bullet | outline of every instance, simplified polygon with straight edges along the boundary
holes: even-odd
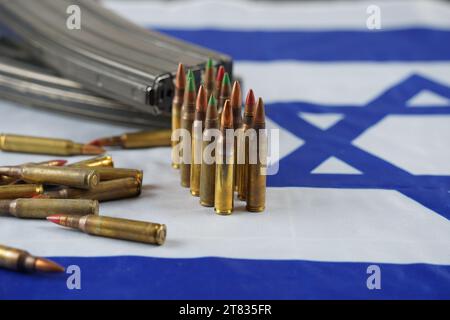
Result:
[[[248,176],[249,150],[249,144],[248,137],[246,137],[247,131],[252,128],[253,124],[255,105],[255,99],[254,94],[252,89],[250,89],[247,95],[244,110],[244,114],[241,134],[240,136],[241,142],[239,145],[243,151],[239,150],[238,155],[240,159],[241,164],[238,164],[237,167],[238,172],[236,178],[238,181],[238,199],[245,201],[247,196]]]
[[[171,146],[171,139],[172,131],[169,129],[162,129],[160,130],[154,130],[137,132],[131,133],[127,133],[117,136],[102,138],[90,142],[90,144],[101,147],[108,146],[117,146],[126,149],[145,148],[167,146]]]
[[[232,88],[231,97],[231,106],[233,114],[233,126],[235,131],[234,144],[234,162],[235,166],[234,175],[234,190],[238,192],[238,182],[237,175],[238,171],[236,167],[240,165],[238,162],[238,144],[242,130],[241,131],[242,123],[242,97],[240,83],[237,81],[235,81]]]
[[[220,93],[224,76],[225,72],[225,70],[223,66],[219,66],[218,70],[217,71],[215,83],[215,90],[214,92],[216,100],[218,101],[220,97]]]
[[[108,155],[103,155],[101,156],[100,156],[84,160],[73,163],[68,165],[68,167],[87,167],[91,168],[104,167],[114,167],[114,163],[112,157]]]
[[[221,86],[220,95],[218,103],[218,108],[219,118],[223,109],[225,101],[231,98],[231,82],[228,73],[225,73],[222,82]]]
[[[100,202],[107,201],[128,198],[140,196],[141,190],[141,182],[134,178],[124,178],[100,182],[94,190],[85,190],[66,187],[53,191],[47,191],[38,197],[42,198],[59,199],[88,199],[102,201]]]
[[[44,219],[49,216],[59,212],[63,212],[67,214],[83,216],[92,214],[97,215],[99,211],[99,205],[98,201],[92,200],[76,199],[78,200],[66,199],[44,199],[34,198],[32,199],[0,200],[0,213],[5,214],[9,214],[19,218]]]
[[[267,141],[267,135],[265,129],[265,116],[263,99],[259,98],[256,107],[253,127],[256,132],[255,138],[253,136],[250,142],[253,148],[250,148],[251,152],[256,151],[256,163],[250,162],[248,166],[248,177],[247,210],[251,212],[262,212],[265,208],[266,183]]]
[[[96,167],[95,170],[98,174],[100,179],[100,181],[105,181],[117,179],[128,178],[133,178],[142,183],[143,179],[143,172],[142,170],[123,168],[101,167]]]
[[[198,91],[196,103],[195,119],[193,123],[192,146],[192,155],[193,163],[191,164],[190,191],[193,196],[200,196],[200,176],[201,172],[202,152],[202,139],[206,114],[207,104],[206,92],[203,85],[201,85]]]
[[[82,217],[70,215],[54,215],[46,218],[52,222],[67,227],[80,230],[88,234],[112,238],[161,245],[164,243],[166,237],[167,229],[164,224],[160,224],[148,222],[101,216],[86,215]]]
[[[207,100],[213,94],[214,94],[215,83],[214,78],[215,69],[213,65],[213,61],[210,57],[206,63],[203,80],[205,87]]]
[[[41,184],[16,184],[14,185],[0,186],[0,199],[11,199],[26,198],[30,198],[41,194],[45,191]]]
[[[71,155],[97,155],[105,152],[105,150],[95,146],[77,143],[70,140],[49,138],[28,136],[7,134],[2,134],[0,137],[0,149],[4,151],[18,152],[39,154],[60,155],[68,156]]]
[[[181,127],[189,132],[189,137],[182,137],[182,139],[189,139],[187,144],[191,147],[192,132],[192,128],[195,117],[196,101],[195,83],[194,76],[193,72],[189,69],[187,79],[187,90],[185,90],[184,103],[182,108],[182,112]],[[190,147],[189,150],[182,150],[182,157],[180,165],[181,183],[182,187],[190,188],[191,163],[192,161],[192,151]],[[185,154],[186,151],[190,154]]]
[[[234,157],[234,139],[232,134],[231,136],[226,132],[233,131],[233,118],[230,100],[226,100],[224,106],[221,118],[220,129],[221,133],[218,139],[216,151],[215,196],[215,202],[214,206],[217,214],[230,215],[233,210],[233,194],[234,189],[233,185]]]
[[[33,256],[26,251],[5,246],[0,245],[0,267],[3,268],[21,272],[64,272],[64,268],[58,264],[52,261],[42,258]]]
[[[216,165],[215,160],[215,153],[214,148],[212,148],[210,154],[212,160],[209,164],[204,158],[201,164],[200,185],[200,205],[208,207],[214,207],[215,185],[215,169]],[[214,137],[211,131],[219,129],[217,106],[216,100],[213,95],[211,95],[209,101],[206,114],[205,124],[205,128],[203,136],[203,146],[202,150],[209,148],[210,144],[214,142]]]
[[[181,111],[183,103],[186,80],[186,77],[183,64],[179,63],[178,68],[175,80],[175,91],[172,106],[172,133],[176,130],[181,128]],[[173,152],[172,159],[173,159],[172,163],[172,167],[179,170],[180,165],[179,159],[179,155]],[[177,143],[177,141],[172,141],[172,151]]]
[[[85,168],[57,167],[45,167],[33,165],[27,165],[23,166],[17,167],[12,166],[6,167],[0,167],[0,175],[5,175],[21,179],[29,183],[64,185],[85,189],[90,189],[95,187],[99,181],[99,176],[95,170]]]
[[[64,166],[67,162],[66,160],[62,160],[56,159],[58,160],[51,160],[42,162],[34,163],[26,163],[21,165],[30,165],[49,166]],[[0,185],[3,185],[14,184],[20,181],[20,180],[13,177],[4,176],[0,176]]]

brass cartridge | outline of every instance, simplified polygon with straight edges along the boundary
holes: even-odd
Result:
[[[15,185],[0,186],[0,199],[11,199],[26,198],[30,198],[41,194],[45,191],[41,184],[17,184]]]
[[[234,188],[233,184],[234,170],[234,137],[227,135],[227,131],[229,130],[233,131],[233,120],[230,100],[226,100],[224,106],[221,119],[221,134],[218,139],[216,151],[216,162],[215,185],[215,201],[214,206],[217,214],[228,215],[232,213],[234,204]]]
[[[28,136],[7,134],[0,134],[0,149],[4,151],[18,152],[40,154],[59,155],[63,155],[67,156],[71,155],[94,154],[100,154],[105,151],[99,147],[77,143],[70,140],[49,138]]]
[[[13,166],[7,167],[0,167],[0,174],[15,177],[30,183],[65,185],[85,189],[92,189],[99,183],[99,175],[93,169],[64,167],[45,167],[33,165],[24,165],[26,166],[14,167]]]
[[[202,159],[200,179],[200,204],[207,207],[214,207],[215,187],[215,169],[216,165],[215,160],[215,152],[213,147],[210,154],[213,159]],[[214,143],[212,132],[219,129],[219,128],[216,99],[211,94],[209,101],[206,115],[205,126],[203,137],[203,146],[202,150],[207,150],[210,146],[214,147],[213,143]],[[210,163],[206,160],[214,160]]]
[[[184,68],[183,64],[179,63],[175,81],[175,92],[172,104],[172,132],[181,128],[181,114],[184,97],[184,93],[186,81],[186,77]],[[172,168],[179,169],[180,166],[179,161],[179,155],[173,154]],[[177,141],[172,141],[172,148],[176,147]]]
[[[141,132],[126,133],[119,136],[115,136],[102,138],[92,141],[91,144],[103,147],[104,146],[117,146],[125,149],[142,148],[156,147],[163,146],[171,146],[171,137],[172,131],[169,129],[161,129],[162,130],[139,131]]]
[[[248,166],[248,177],[247,210],[251,212],[262,212],[265,208],[266,186],[267,151],[267,134],[265,128],[265,120],[264,105],[262,99],[259,97],[255,112],[254,125],[253,127],[257,133],[250,141],[252,148],[250,148],[251,152],[255,153],[256,163],[250,162]]]
[[[42,196],[43,198],[58,199],[89,199],[101,201],[108,201],[139,196],[141,192],[141,182],[134,178],[124,178],[100,182],[94,190],[85,190],[67,187],[54,191],[46,191]]]
[[[26,163],[21,165],[30,165],[49,166],[62,166],[68,161],[64,160],[50,160],[48,161],[41,162],[35,163]],[[13,177],[4,176],[0,176],[0,185],[14,184],[20,181],[21,180]]]
[[[97,215],[99,211],[99,206],[98,201],[81,199],[77,200],[67,199],[41,199],[38,198],[34,199],[0,200],[0,213],[4,213],[12,215],[19,218],[44,219],[48,216],[53,215],[56,213],[62,213],[81,216],[93,214],[93,215]]]
[[[133,178],[141,182],[143,181],[143,172],[142,170],[123,168],[100,167],[96,167],[95,170],[98,174],[100,179],[100,181],[105,181],[117,179],[128,178]]]
[[[124,219],[101,216],[96,216],[90,215],[81,217],[70,215],[56,215],[46,218],[50,221],[63,226],[80,230],[86,233],[99,236],[145,243],[161,245],[165,242],[166,234],[166,226],[162,224]]]
[[[114,167],[114,163],[112,157],[108,155],[103,155],[101,156],[100,156],[84,160],[73,163],[68,165],[68,167],[88,167],[92,168],[103,167]]]

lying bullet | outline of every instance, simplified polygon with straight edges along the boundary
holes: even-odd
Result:
[[[0,149],[4,151],[55,155],[63,155],[67,156],[72,155],[94,155],[103,153],[106,151],[101,148],[95,146],[77,143],[70,140],[49,138],[28,136],[7,134],[2,134],[0,137]]]
[[[83,216],[92,214],[97,215],[99,211],[99,205],[98,201],[80,199],[76,200],[66,199],[41,199],[36,198],[32,199],[1,200],[0,201],[0,213],[5,214],[9,214],[19,218],[44,219],[49,216],[55,214],[55,212],[63,212],[67,214]]]
[[[54,215],[47,217],[47,220],[57,224],[71,228],[77,229],[89,234],[106,237],[133,241],[161,245],[164,243],[166,236],[166,226],[162,224],[124,219],[101,216],[96,216],[90,215],[81,217],[68,215]]]
[[[11,199],[26,198],[30,198],[41,194],[45,191],[41,184],[16,184],[14,185],[0,186],[0,199]]]
[[[117,136],[102,138],[90,142],[90,144],[101,147],[108,146],[115,146],[120,147],[125,149],[140,148],[144,148],[166,146],[171,146],[171,137],[172,131],[169,129],[160,129],[162,130],[140,131],[142,132],[127,133]]]
[[[256,136],[251,139],[250,144],[254,147],[250,149],[253,154],[254,152],[256,159],[256,163],[250,162],[248,166],[248,177],[247,210],[251,212],[262,212],[265,208],[266,184],[267,140],[267,135],[265,129],[265,118],[264,105],[262,99],[259,97],[256,108],[253,128],[256,132]]]
[[[216,151],[215,201],[214,207],[217,214],[228,215],[232,213],[234,204],[234,188],[233,184],[234,168],[234,139],[233,134],[231,137],[227,135],[227,130],[233,130],[233,119],[230,100],[226,100],[222,114],[220,128],[221,134],[218,139]]]
[[[105,181],[117,179],[128,178],[133,178],[141,182],[143,181],[143,172],[142,170],[123,168],[100,167],[96,167],[95,170],[98,174],[100,179],[100,181]]]
[[[26,163],[21,165],[30,165],[49,166],[63,166],[68,162],[65,160],[61,160],[57,159],[59,160],[51,160],[42,162],[34,163]],[[0,185],[14,184],[20,181],[20,180],[13,177],[4,176],[0,176]]]
[[[214,207],[215,185],[215,169],[216,165],[215,160],[215,152],[213,147],[208,155],[210,159],[203,159],[201,164],[200,185],[200,205],[208,207]],[[205,124],[205,128],[203,136],[203,149],[205,154],[210,146],[214,146],[214,137],[212,132],[219,129],[218,117],[216,100],[213,95],[211,95],[209,101],[206,114]],[[208,164],[206,160],[211,160]]]
[[[38,197],[42,198],[59,199],[89,199],[101,201],[105,201],[121,199],[140,196],[141,190],[141,182],[134,178],[124,178],[100,182],[94,190],[85,190],[66,187],[53,191],[47,191]]]
[[[31,183],[52,184],[69,186],[86,189],[92,189],[99,183],[99,176],[94,170],[85,168],[57,167],[46,167],[31,165],[26,165],[24,166],[16,167],[12,166],[6,167],[0,167],[0,175],[5,175],[17,178],[25,181]]]
[[[25,272],[64,272],[64,268],[58,264],[52,261],[43,258],[35,257],[30,254],[26,251],[5,246],[0,245],[0,267],[16,271]]]
[[[101,156],[100,156],[84,160],[73,163],[68,165],[68,167],[88,167],[92,168],[101,167],[114,167],[114,163],[112,157],[108,155],[103,155]]]

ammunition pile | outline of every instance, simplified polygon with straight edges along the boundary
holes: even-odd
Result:
[[[215,73],[213,61],[209,58],[203,74],[203,82],[197,90],[193,73],[190,69],[185,73],[184,67],[180,62],[175,81],[175,95],[172,107],[172,167],[180,169],[181,185],[190,189],[191,195],[200,197],[200,204],[207,207],[214,207],[217,214],[229,215],[233,212],[235,191],[239,200],[246,201],[246,209],[251,212],[260,212],[265,210],[267,143],[267,134],[265,128],[265,119],[264,104],[261,98],[256,101],[253,90],[249,90],[246,99],[243,117],[241,87],[237,80],[232,87],[229,75],[222,66]]]

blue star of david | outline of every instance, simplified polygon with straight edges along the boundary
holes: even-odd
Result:
[[[375,99],[364,106],[331,106],[302,103],[285,103],[268,105],[266,111],[268,117],[280,126],[306,142],[298,148],[280,160],[278,174],[268,177],[268,186],[284,187],[295,186],[300,187],[386,189],[395,190],[450,220],[450,176],[430,175],[414,175],[375,155],[363,150],[352,144],[353,140],[388,115],[450,115],[450,107],[432,106],[410,108],[406,106],[407,101],[421,91],[425,89],[450,99],[450,87],[435,82],[418,75],[413,75],[388,89]],[[312,174],[311,171],[327,159],[333,156],[340,159],[362,172],[362,175],[348,174]],[[312,125],[298,116],[299,112],[343,114],[344,118],[326,130],[322,130]]]

